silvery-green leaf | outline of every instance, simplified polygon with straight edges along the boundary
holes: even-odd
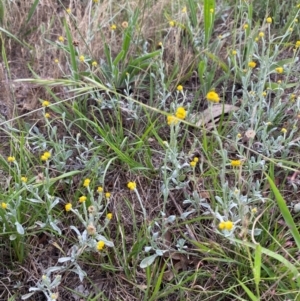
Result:
[[[30,293],[26,294],[21,297],[22,300],[25,300],[31,297],[35,292]]]
[[[157,254],[153,254],[153,255],[147,257],[143,259],[141,263],[140,262],[140,267],[143,268],[145,268],[151,265],[158,256]]]
[[[60,202],[59,198],[56,198],[51,204],[49,208],[49,212],[50,211]]]
[[[16,239],[18,237],[14,234],[13,234],[9,236],[9,239],[12,241]]]
[[[71,260],[71,257],[62,257],[58,259],[58,263],[59,262],[61,263],[66,262]]]
[[[300,203],[298,203],[294,205],[294,212],[296,213],[300,212]]]
[[[175,221],[176,217],[175,215],[172,215],[168,217],[167,220],[168,223],[173,223]]]
[[[30,198],[31,199],[26,199],[29,201],[33,203],[42,203],[43,205],[44,201],[36,199]]]
[[[144,248],[145,252],[149,252],[149,251],[153,249],[151,248],[153,247],[149,246]]]
[[[191,211],[185,212],[181,214],[180,218],[182,219],[186,219],[188,215],[189,215],[195,212],[195,211],[193,208]]]
[[[167,251],[165,250],[156,250],[156,254],[159,256],[163,256],[163,254]]]
[[[81,234],[79,230],[74,226],[70,226],[70,228],[76,232],[77,236],[81,236]]]
[[[44,228],[46,225],[47,224],[40,221],[36,221],[35,223],[42,228]]]
[[[50,224],[53,230],[54,230],[59,234],[61,235],[61,230],[54,222],[50,222]]]
[[[17,231],[20,235],[24,235],[24,229],[22,225],[18,222],[15,222],[16,227],[17,229]]]

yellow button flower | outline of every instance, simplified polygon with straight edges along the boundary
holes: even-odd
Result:
[[[241,166],[242,163],[241,160],[231,160],[230,164],[232,165],[230,166],[237,167]]]
[[[47,152],[43,152],[45,153],[39,158],[43,161],[48,161],[46,160],[50,159],[51,155],[51,153],[46,151]]]
[[[7,203],[3,202],[1,204],[1,208],[5,210],[6,208],[7,210]]]
[[[270,24],[272,23],[272,18],[270,17],[269,16],[266,20],[267,23]]]
[[[206,97],[208,101],[215,103],[219,103],[220,99],[219,95],[214,91],[211,91],[207,93]]]
[[[135,190],[136,188],[136,183],[134,182],[128,182],[127,187],[131,190]]]
[[[255,68],[256,67],[256,63],[254,61],[250,61],[248,64],[249,67],[251,68]]]
[[[99,186],[97,189],[98,194],[99,193],[102,193],[103,191],[103,187]]]
[[[103,250],[103,249],[105,245],[104,241],[99,241],[97,244],[97,250],[99,251]]]
[[[225,222],[223,221],[224,222],[220,222],[218,226],[220,230],[224,230],[225,228]]]
[[[79,199],[80,204],[81,203],[84,203],[87,199],[87,197],[85,196],[81,196]]]
[[[28,177],[21,177],[21,182],[26,183],[28,179],[26,178]]]
[[[169,125],[173,124],[177,124],[179,120],[174,116],[173,115],[169,115],[168,117],[167,115],[167,124]]]
[[[182,85],[178,85],[177,87],[177,91],[179,91],[179,92],[183,91],[183,86]]]
[[[81,56],[80,54],[79,59],[80,62],[84,62],[85,60],[85,58],[82,54]]]
[[[169,23],[169,24],[171,27],[175,27],[176,23],[175,21],[171,20]]]
[[[191,161],[190,164],[190,166],[194,168],[196,166],[197,162],[193,161]]]
[[[58,39],[60,42],[64,42],[64,37],[63,36],[59,36]]]
[[[110,198],[111,194],[110,192],[106,192],[105,195],[106,198]]]
[[[92,64],[93,67],[97,67],[97,65],[98,65],[96,61],[93,61]]]
[[[9,156],[7,159],[8,162],[14,162],[15,161],[15,157],[13,156]]]
[[[84,180],[83,185],[84,187],[88,187],[90,183],[91,180],[87,178],[87,179]]]
[[[117,27],[115,24],[112,24],[110,27],[111,30],[114,31],[118,28]]]
[[[72,204],[71,203],[67,203],[65,206],[65,209],[67,212],[71,210],[72,208]]]
[[[276,70],[275,71],[280,74],[283,73],[284,70],[283,67],[278,67],[274,69]]]
[[[232,221],[226,221],[224,227],[225,225],[225,229],[229,231],[232,230],[232,229],[234,225]]]
[[[106,216],[107,219],[110,220],[111,220],[113,216],[112,213],[108,213]]]
[[[182,119],[182,120],[185,119],[185,118],[187,114],[186,110],[182,107],[178,107],[175,114],[177,118]]]
[[[42,103],[43,108],[44,107],[48,107],[50,104],[51,103],[47,100],[44,100]]]

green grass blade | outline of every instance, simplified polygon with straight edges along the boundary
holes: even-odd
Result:
[[[66,19],[64,19],[64,26],[66,33],[69,48],[71,64],[73,70],[74,79],[77,80],[79,79],[77,62],[76,60],[76,56],[75,49],[74,49],[72,36],[70,30],[66,21]]]
[[[26,22],[27,23],[30,21],[32,17],[39,2],[39,0],[35,0],[30,9],[27,17]]]
[[[298,249],[300,249],[300,234],[295,223],[291,214],[287,206],[285,201],[276,186],[272,179],[267,175],[266,176],[269,182],[271,188],[274,194],[277,201],[277,203],[285,221],[291,232],[294,238],[297,245]]]
[[[211,36],[214,23],[215,15],[215,0],[204,0],[204,23],[205,41],[205,47],[207,47],[210,37]],[[213,9],[213,12],[211,12],[211,9]]]
[[[237,280],[240,284],[244,290],[247,294],[249,298],[253,301],[259,301],[259,300],[251,291],[245,284],[238,279]]]
[[[188,11],[190,15],[191,23],[194,28],[197,27],[198,20],[197,17],[197,6],[195,5],[195,1],[193,0],[189,0],[187,1]]]

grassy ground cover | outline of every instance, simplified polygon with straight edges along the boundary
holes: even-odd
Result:
[[[207,300],[300,300],[300,277],[299,190],[300,142],[299,129],[300,111],[299,76],[300,26],[300,5],[297,1],[197,0],[141,0],[137,1],[89,0],[35,0],[29,1],[3,0],[0,4],[0,197],[0,300],[142,300],[146,301]]]

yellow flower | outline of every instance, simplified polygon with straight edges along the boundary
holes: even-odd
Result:
[[[45,113],[44,117],[48,119],[49,117],[50,119],[50,114],[49,113]]]
[[[182,13],[186,13],[187,11],[187,7],[186,6],[182,8]]]
[[[176,23],[175,21],[171,20],[170,22],[169,20],[169,24],[171,27],[175,27]]]
[[[283,67],[278,67],[274,69],[276,70],[275,71],[280,74],[283,73],[284,70]]]
[[[49,152],[44,152],[44,153],[41,157],[40,159],[43,161],[47,161],[51,156],[51,153]]]
[[[110,198],[111,194],[110,192],[106,192],[105,195],[106,198]]]
[[[97,244],[97,250],[99,251],[103,250],[103,249],[105,245],[104,241],[99,241]]]
[[[298,48],[300,47],[300,40],[296,41],[295,47]]]
[[[256,63],[254,61],[250,61],[248,64],[248,67],[253,68],[257,67],[256,66]]]
[[[81,196],[79,199],[80,204],[81,203],[84,203],[87,199],[87,197],[85,196]]]
[[[194,168],[196,166],[197,162],[193,161],[191,161],[190,164],[190,166]]]
[[[259,32],[258,36],[259,34],[259,37],[263,38],[265,34],[263,32]]]
[[[128,182],[127,187],[131,190],[135,190],[136,188],[136,183],[134,182]]]
[[[265,90],[262,94],[262,96],[265,96],[263,97],[267,96],[267,92]]]
[[[60,42],[64,42],[64,37],[63,36],[59,36],[58,39]]]
[[[177,87],[177,91],[179,91],[179,92],[183,91],[183,86],[182,85],[178,85]]]
[[[96,233],[96,229],[94,225],[93,224],[89,224],[87,227],[87,231],[89,235],[95,235]]]
[[[239,139],[243,136],[239,133],[237,135],[238,140]]]
[[[198,157],[194,157],[193,160],[193,161],[197,163],[199,160],[199,158]]]
[[[232,55],[236,55],[237,53],[237,51],[236,50],[232,50]]]
[[[3,210],[7,209],[7,203],[3,202],[1,204],[2,209],[5,209]]]
[[[249,28],[249,25],[248,24],[244,24],[243,29],[245,30]]]
[[[288,32],[292,32],[293,30],[293,28],[291,26],[288,30],[290,31]]]
[[[79,60],[80,62],[84,62],[85,58],[82,54],[80,57],[79,55]]]
[[[84,187],[88,187],[90,183],[91,180],[87,178],[87,179],[84,180],[83,185]]]
[[[57,65],[59,62],[59,61],[56,57],[56,59],[54,59],[54,61]]]
[[[281,131],[281,132],[285,134],[286,132],[287,134],[287,129],[286,128],[282,128]]]
[[[163,44],[164,43],[160,42],[157,44],[157,48],[162,48]]]
[[[272,23],[272,18],[270,17],[269,16],[266,20],[267,23],[270,24]]]
[[[93,67],[97,67],[97,65],[98,65],[96,61],[93,61],[92,64]]]
[[[93,0],[94,3],[98,3],[100,1],[98,0]]]
[[[48,107],[50,104],[51,103],[47,100],[44,100],[42,103],[43,108],[44,107]]]
[[[237,167],[241,166],[242,163],[241,160],[231,160],[230,164],[232,165],[230,166]]]
[[[25,183],[29,180],[28,179],[27,177],[21,177],[21,182]]]
[[[67,212],[71,210],[72,208],[72,204],[71,203],[67,203],[65,206],[65,209]]]
[[[294,21],[296,23],[298,23],[298,18],[295,18]]]
[[[257,212],[257,208],[255,207],[250,211],[254,214],[258,213]]]
[[[220,99],[219,95],[215,92],[213,91],[211,91],[207,93],[206,97],[208,101],[216,103],[219,103]]]
[[[224,222],[220,222],[218,226],[220,230],[224,230],[225,228],[225,222],[223,221]]]
[[[123,21],[122,24],[121,24],[124,29],[128,27],[128,22],[127,21]]]
[[[114,24],[113,23],[110,27],[111,30],[113,31],[117,29],[117,26]]]
[[[225,225],[225,229],[229,231],[232,230],[232,229],[234,225],[232,221],[226,221],[224,227]]]
[[[182,107],[178,107],[176,111],[176,114],[175,114],[177,118],[182,119],[182,120],[185,119],[187,113],[185,109]]]
[[[70,14],[71,13],[71,9],[69,8],[66,9],[67,14]]]
[[[15,161],[15,157],[13,156],[9,156],[7,159],[8,162],[14,162]]]
[[[172,115],[168,115],[167,118],[167,124],[169,125],[173,124],[177,124],[179,120],[174,116]]]
[[[108,213],[106,216],[107,219],[110,220],[111,220],[113,216],[112,213]]]
[[[97,189],[98,194],[99,193],[102,193],[103,191],[103,189],[100,185]]]
[[[209,10],[211,14],[214,13],[214,9],[212,8]]]

